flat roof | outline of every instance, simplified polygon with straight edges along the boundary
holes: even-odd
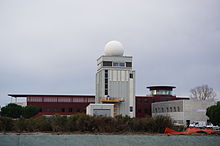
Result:
[[[173,86],[163,86],[159,85],[161,86],[151,86],[145,87],[151,90],[156,90],[160,89],[165,90],[172,90],[172,89],[177,87]]]
[[[15,98],[20,97],[26,97],[30,96],[35,97],[33,96],[38,97],[95,97],[95,95],[79,95],[65,94],[15,94],[12,93],[8,94],[8,96],[15,97]]]

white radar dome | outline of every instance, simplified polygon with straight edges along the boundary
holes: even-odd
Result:
[[[108,42],[105,46],[104,50],[105,56],[123,56],[124,52],[124,48],[122,44],[123,43],[121,43],[117,41],[112,41]]]

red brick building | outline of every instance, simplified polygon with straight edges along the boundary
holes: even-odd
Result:
[[[9,94],[9,96],[16,98],[26,97],[27,105],[30,105],[35,106],[40,108],[40,113],[36,116],[47,115],[52,115],[57,114],[66,115],[70,115],[78,113],[86,113],[86,107],[91,103],[95,103],[95,96],[93,95],[46,95],[26,94]],[[182,98],[172,95],[173,86],[149,86],[151,87],[147,87],[150,91],[151,94],[148,96],[137,96],[135,97],[136,103],[136,117],[144,117],[148,115],[151,116],[151,104],[155,102],[167,101],[174,100],[185,99],[189,99],[187,98]]]
[[[30,105],[35,106],[40,108],[40,113],[36,116],[47,115],[52,115],[56,114],[65,115],[70,115],[78,113],[86,113],[86,107],[91,103],[95,103],[95,96],[91,95],[45,95],[27,94],[9,94],[9,96],[16,98],[25,97],[27,102],[27,105]]]

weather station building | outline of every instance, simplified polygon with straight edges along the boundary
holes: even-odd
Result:
[[[132,68],[132,56],[123,56],[124,52],[124,47],[120,42],[116,41],[109,41],[105,46],[104,55],[98,58],[97,61],[96,85],[96,93],[95,100],[96,104],[90,104],[87,109],[87,114],[92,115],[121,115],[125,116],[126,115],[131,117],[135,117],[135,72]],[[111,109],[110,107],[111,104]]]
[[[139,96],[135,96],[135,71],[132,69],[133,65],[132,60],[132,56],[128,56],[124,55],[124,47],[120,42],[116,41],[110,41],[105,45],[104,50],[104,55],[100,56],[97,60],[96,85],[96,95],[59,95],[37,94],[7,94],[11,97],[16,99],[25,97],[26,99],[27,105],[35,106],[40,108],[40,111],[36,117],[48,115],[60,114],[61,115],[72,115],[78,113],[86,113],[89,115],[98,115],[109,116],[113,117],[117,115],[126,115],[132,117],[143,117],[152,115],[152,104],[158,102],[163,102],[189,99],[187,98],[176,97],[173,93],[174,86],[152,86],[146,87],[149,89],[150,95]]]

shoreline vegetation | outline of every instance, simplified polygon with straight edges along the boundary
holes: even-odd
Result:
[[[40,132],[45,133],[71,133],[82,134],[86,133],[91,134],[110,133],[114,134],[137,133],[135,134],[142,133],[144,134],[147,133],[151,134],[156,133],[164,133],[165,128],[172,128],[176,130],[181,131],[186,127],[175,127],[172,123],[171,117],[161,116],[150,117],[140,118],[131,118],[127,116],[123,116],[119,115],[114,118],[110,117],[96,116],[87,116],[89,115],[78,113],[80,114],[73,115],[69,117],[66,116],[56,115],[50,117],[30,118],[29,119],[21,118],[14,119],[7,117],[0,117],[0,133],[36,133]]]

